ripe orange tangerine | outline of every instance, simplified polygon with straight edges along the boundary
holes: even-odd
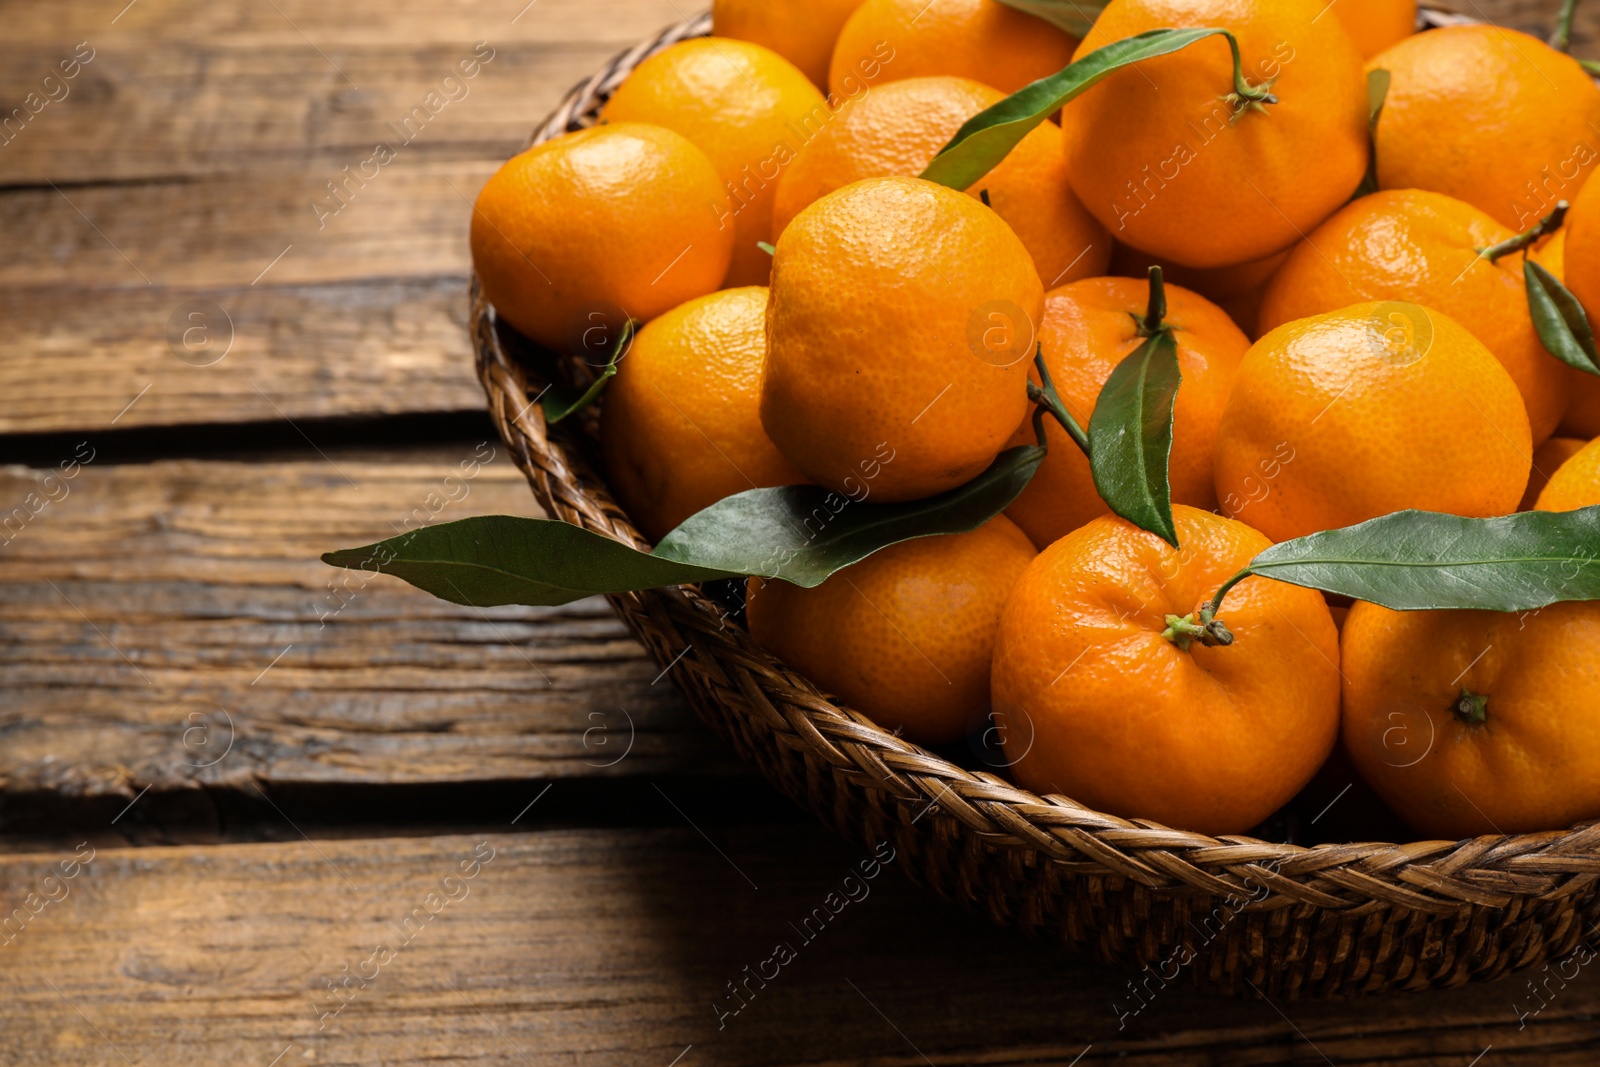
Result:
[[[617,123],[562,135],[517,155],[501,166],[480,191],[472,216],[470,239],[472,258],[486,296],[499,314],[525,335],[555,350],[578,350],[602,359],[606,353],[593,350],[590,337],[612,338],[628,318],[645,321],[689,299],[717,289],[732,256],[733,230],[720,227],[717,217],[731,209],[714,166],[701,150],[672,130],[636,123]]]
[[[1537,499],[1536,508],[1543,511],[1571,511],[1600,504],[1600,439],[1590,442],[1567,458],[1553,474]]]
[[[1446,611],[1395,612],[1360,601],[1351,610],[1342,631],[1343,743],[1364,779],[1404,820],[1423,833],[1445,839],[1562,829],[1575,822],[1600,816],[1600,737],[1592,710],[1600,700],[1600,602],[1563,602],[1534,612]]]
[[[1070,63],[1077,40],[1045,21],[993,0],[865,0],[842,28],[832,57],[829,85],[834,94],[853,95],[860,86],[919,76],[953,75],[972,79],[1009,94],[1040,78],[1056,73]]]
[[[771,214],[777,179],[811,130],[831,120],[832,114],[821,93],[798,68],[770,49],[745,41],[717,38],[698,38],[679,42],[641,62],[604,105],[601,118],[609,122],[648,122],[677,131],[703,150],[718,170],[728,195],[729,211],[718,215],[719,224],[734,231],[733,258],[724,285],[766,284],[770,270],[770,257],[758,245],[774,239]]]
[[[1234,639],[1226,648],[1172,639],[1172,618],[1190,616],[1271,542],[1244,524],[1179,504],[1172,508],[1181,550],[1117,517],[1098,518],[1044,549],[1018,580],[1000,622],[993,669],[993,706],[1016,781],[1037,792],[1062,794],[1098,810],[1209,834],[1243,833],[1293,798],[1328,756],[1337,736],[1339,712],[1338,632],[1321,593],[1257,577],[1246,578],[1229,593],[1220,615]]]
[[[1448,316],[1417,304],[1389,301],[1361,304],[1284,324],[1256,341],[1241,364],[1217,435],[1214,459],[1218,500],[1245,502],[1234,513],[1277,541],[1413,508],[1479,517],[1510,513],[1523,495],[1533,457],[1526,411],[1515,384],[1484,345]]]
[[[1367,97],[1361,58],[1336,18],[1320,18],[1325,0],[1111,0],[1076,53],[1080,58],[1119,39],[1159,28],[1212,27],[1231,31],[1239,41],[1245,75],[1255,93],[1269,87],[1277,102],[1253,104],[1236,94],[1230,47],[1220,36],[1201,40],[1178,52],[1116,71],[1069,104],[1062,111],[1069,175],[1080,198],[1120,242],[1183,265],[1200,268],[1224,267],[1266,257],[1287,247],[1350,198],[1365,172],[1368,156]]]
[[[1382,191],[1357,199],[1334,214],[1296,246],[1270,283],[1259,312],[1262,333],[1288,322],[1371,300],[1405,300],[1445,313],[1466,328],[1492,352],[1517,385],[1527,409],[1534,442],[1542,442],[1554,431],[1568,404],[1567,367],[1544,350],[1530,315],[1521,255],[1507,254],[1492,262],[1479,252],[1517,236],[1481,210],[1443,194],[1410,189]]]
[[[790,61],[820,88],[826,89],[832,53],[840,30],[862,0],[713,0],[713,36],[749,41],[771,49]]]
[[[1600,90],[1576,60],[1527,34],[1485,23],[1445,27],[1410,36],[1370,60],[1368,68],[1389,70],[1391,81],[1376,131],[1376,163],[1380,189],[1425,189],[1449,195],[1480,208],[1517,233],[1527,229],[1563,198],[1572,198],[1600,158],[1595,124],[1600,123]]]
[[[874,87],[810,140],[782,173],[773,208],[773,228],[779,234],[798,211],[827,193],[864,178],[920,174],[966,120],[1002,99],[1002,93],[969,79],[941,76],[900,80]],[[1104,273],[1112,249],[1109,236],[1073,193],[1066,172],[1059,127],[1047,122],[1029,132],[1007,157],[967,191],[974,196],[985,195],[993,209],[1012,227],[1032,256],[1042,280],[1052,285]]]
[[[655,542],[694,513],[730,495],[750,489],[804,482],[804,476],[782,457],[763,431],[759,417],[760,370],[766,349],[765,318],[768,291],[762,286],[720,291],[688,302],[648,323],[633,340],[605,394],[601,412],[601,446],[611,489],[641,532]]]
[[[983,719],[988,704],[991,662],[999,616],[1015,583],[1036,554],[1026,536],[1006,518],[997,516],[970,533],[923,538],[892,545],[836,573],[816,588],[806,589],[781,581],[748,580],[747,617],[752,638],[823,689],[836,694],[879,724],[922,744],[956,741]]]
[[[1024,245],[997,214],[969,196],[917,178],[892,177],[864,180],[824,196],[801,212],[784,231],[776,245],[760,410],[764,428],[782,453],[818,484],[853,497],[869,464],[878,473],[870,486],[875,500],[898,501],[926,497],[969,481],[992,461],[1028,410],[1026,385],[1033,330],[1042,309],[1043,288]]]

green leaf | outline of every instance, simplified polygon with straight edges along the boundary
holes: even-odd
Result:
[[[1369,133],[1375,133],[1392,80],[1391,74],[1387,69],[1375,68],[1367,73],[1367,89],[1369,113]]]
[[[1389,70],[1378,68],[1369,71],[1367,75],[1367,88],[1369,115],[1369,159],[1366,172],[1352,199],[1358,198],[1378,191],[1376,144],[1376,130],[1392,80]]]
[[[1084,37],[1110,0],[999,0],[1005,5],[1042,19],[1079,38]]]
[[[1172,516],[1168,469],[1172,440],[1172,416],[1181,378],[1175,341],[1169,329],[1160,328],[1116,366],[1099,395],[1088,428],[1089,459],[1095,484],[1100,496],[1115,513],[1177,547],[1177,536]]]
[[[618,364],[630,348],[634,332],[634,324],[631,320],[624,323],[610,357],[593,383],[579,395],[573,396],[571,391],[552,384],[542,394],[540,400],[547,425],[553,425],[586,408],[598,399],[618,370]]]
[[[1376,603],[1395,610],[1472,609],[1503,611],[1530,611],[1562,600],[1600,600],[1600,505],[1570,512],[1527,512],[1483,520],[1414,510],[1394,513],[1355,526],[1316,533],[1273,546],[1256,556],[1246,572]]]
[[[690,517],[664,538],[655,550],[656,557],[740,573],[780,578],[804,587],[816,586],[833,573],[889,545],[916,537],[971,531],[1005,509],[1025,488],[1046,454],[1040,446],[1019,446],[1001,453],[984,473],[959,487],[922,500],[888,504],[857,503],[840,494],[815,486],[805,485],[753,490],[732,496]],[[864,487],[870,495],[870,481],[863,481]]]
[[[1600,356],[1597,352],[1595,338],[1585,310],[1573,294],[1545,268],[1530,259],[1524,259],[1524,271],[1530,310],[1539,337],[1546,350],[1567,364],[1590,374],[1600,375]]]
[[[449,602],[483,607],[512,604],[557,605],[598,594],[704,581],[731,576],[729,572],[660,559],[601,535],[561,521],[494,515],[477,517],[427,527],[362,548],[342,550],[323,554],[322,561],[336,566],[388,573]]]
[[[811,588],[837,571],[901,540],[973,530],[1009,505],[1026,486],[1046,453],[1041,446],[1021,446],[1002,452],[984,473],[962,486],[926,500],[892,504],[873,504],[851,499],[813,485],[751,490],[725,499],[691,517],[665,537],[654,553],[641,552],[604,536],[561,521],[503,516],[476,517],[428,527],[365,547],[327,553],[321,558],[330,565],[392,574],[447,601],[470,605],[559,605],[596,594],[617,593],[755,574],[787,580]],[[870,495],[870,478],[861,482]]]
[[[998,164],[1023,137],[1065,104],[1116,71],[1131,64],[1176,52],[1199,40],[1216,35],[1226,36],[1237,55],[1237,43],[1228,31],[1210,28],[1156,29],[1111,43],[1082,57],[1055,74],[1033,82],[968,120],[921,174],[921,178],[964,191]]]

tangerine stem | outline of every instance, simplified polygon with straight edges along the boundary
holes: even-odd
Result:
[[[1564,0],[1555,28],[1548,42],[1551,47],[1564,53],[1569,50],[1570,44],[1571,30],[1577,5],[1577,0]]]
[[[1278,98],[1265,86],[1259,89],[1251,86],[1246,79],[1243,72],[1241,51],[1236,38],[1231,32],[1225,30],[1221,32],[1227,40],[1232,54],[1234,84],[1233,95],[1247,102],[1247,106],[1252,105],[1275,104],[1279,102]]]
[[[1241,581],[1253,574],[1251,567],[1246,567],[1228,580],[1223,584],[1208,605],[1203,608],[1201,613],[1203,621],[1210,621],[1219,613],[1222,601],[1226,594]]]
[[[1462,687],[1458,698],[1452,707],[1452,711],[1465,722],[1472,725],[1482,724],[1487,718],[1488,695],[1474,693]]]
[[[1568,201],[1560,200],[1552,211],[1532,227],[1522,233],[1497,244],[1480,249],[1479,256],[1493,263],[1504,256],[1520,251],[1530,246],[1546,235],[1559,229],[1562,225],[1570,206]]]
[[[1168,328],[1164,322],[1167,311],[1167,306],[1162,269],[1159,265],[1153,265],[1148,268],[1149,292],[1146,314],[1139,324],[1139,334],[1144,337],[1150,337],[1163,330]]]
[[[1030,400],[1039,405],[1041,410],[1047,410],[1062,426],[1086,456],[1089,451],[1087,434],[1067,410],[1054,386],[1042,353],[1042,342],[1036,346],[1035,365],[1040,377],[1042,387],[1029,382],[1027,386],[1027,394]],[[1042,420],[1036,419],[1035,426],[1042,439]]]

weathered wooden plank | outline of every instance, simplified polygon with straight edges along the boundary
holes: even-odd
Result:
[[[586,43],[429,40],[334,50],[328,59],[294,35],[290,41],[228,46],[209,41],[98,41],[76,79],[45,78],[75,47],[58,43],[8,47],[0,71],[0,186],[55,183],[67,187],[91,183],[304,171],[319,184],[368,159],[381,142],[394,153],[428,158],[502,160],[522,148],[532,127],[563,95],[624,45],[609,40]],[[656,27],[641,23],[635,38]]]
[[[1153,992],[1144,1010],[1127,1018],[1127,976],[960,915],[902,879],[891,845],[863,871],[870,854],[807,826],[716,828],[714,812],[683,811],[707,829],[557,831],[405,840],[329,841],[27,855],[0,859],[0,906],[24,910],[0,943],[0,1056],[8,1064],[424,1064],[960,1064],[1343,1064],[1464,1067],[1491,1046],[1488,1064],[1591,1064],[1600,986],[1580,975],[1522,1030],[1511,1003],[1527,993],[1518,980],[1444,994],[1377,997],[1353,1004],[1223,1001],[1175,985]],[[794,958],[773,962],[780,942]]]
[[[482,409],[483,395],[472,369],[472,355],[466,331],[466,279],[448,276],[303,286],[243,286],[200,291],[144,286],[96,291],[91,314],[84,311],[85,294],[68,290],[0,287],[0,317],[10,337],[0,353],[0,395],[8,399],[0,419],[3,432],[45,432],[238,421],[252,421]]]
[[[389,578],[327,568],[316,556],[329,548],[364,544],[425,523],[487,513],[539,514],[525,484],[497,443],[465,444],[382,460],[341,454],[277,463],[175,461],[119,466],[89,438],[65,471],[0,467],[0,782],[7,792],[131,797],[142,789],[243,788],[254,782],[413,784],[598,775],[745,772],[688,712],[656,667],[598,599],[558,609],[475,609],[446,604]]]
[[[497,164],[491,161],[434,163],[402,155],[368,182],[350,184],[343,201],[328,198],[322,172],[126,186],[116,185],[66,189],[16,189],[0,194],[0,225],[17,254],[0,262],[0,286],[30,287],[52,285],[86,289],[168,286],[203,289],[268,285],[280,286],[371,279],[464,276],[471,270],[466,234],[474,197]]]

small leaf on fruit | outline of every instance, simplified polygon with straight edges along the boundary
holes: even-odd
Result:
[[[1546,350],[1567,364],[1590,374],[1600,375],[1600,355],[1597,351],[1594,334],[1586,312],[1574,295],[1545,267],[1527,258],[1523,265],[1530,311],[1539,337]]]
[[[1098,397],[1088,428],[1088,449],[1092,475],[1100,496],[1115,513],[1177,547],[1177,536],[1172,516],[1169,472],[1174,404],[1181,381],[1175,341],[1169,329],[1159,329],[1114,369]]]
[[[1110,0],[999,0],[1005,5],[1042,19],[1079,38],[1084,37]]]

